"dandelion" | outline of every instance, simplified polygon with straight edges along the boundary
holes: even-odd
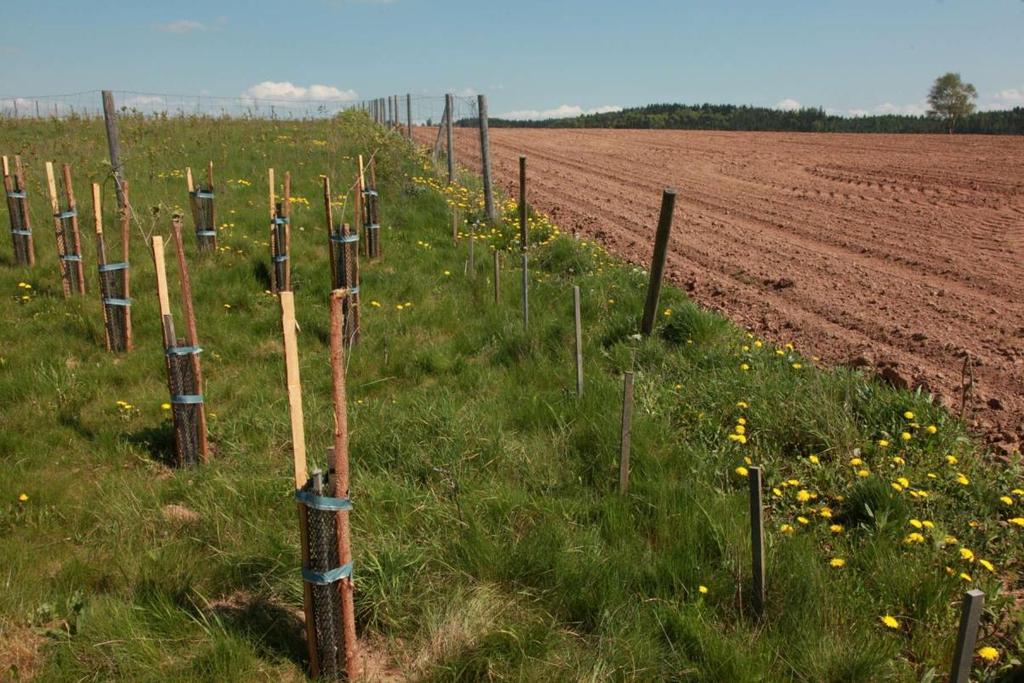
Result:
[[[937,428],[934,424],[926,426],[926,431],[930,434],[934,434],[938,432]]]
[[[907,535],[904,540],[906,544],[922,543],[925,541],[924,536],[920,533],[914,532]]]
[[[963,474],[958,472],[957,478],[957,482],[963,485],[968,485],[971,481]]]
[[[670,308],[666,308],[663,312],[663,316],[668,317],[672,316],[672,309]]]
[[[809,462],[813,464],[818,464],[821,462],[820,461],[817,455],[810,455],[808,458]]]
[[[737,424],[734,429],[735,433],[741,435],[745,434],[745,426],[741,424]]]
[[[831,567],[836,568],[840,568],[844,567],[846,563],[845,559],[836,557],[831,559],[829,563]]]
[[[802,364],[798,362],[794,362],[791,367],[798,370],[802,368]]]
[[[910,519],[909,522],[910,525],[917,529],[921,529],[923,528],[923,524],[920,520],[916,519]]]
[[[989,561],[984,559],[979,559],[978,562],[980,565],[990,572],[995,572],[995,568],[993,564]]]
[[[740,425],[746,425],[746,421],[744,417],[740,417],[738,418],[737,419],[737,424]]]
[[[21,493],[18,498],[19,501],[23,503],[28,501],[29,500],[29,496],[25,493]]]
[[[698,588],[698,592],[701,594],[706,594],[708,593],[708,589],[707,587],[703,585],[699,585]]]
[[[784,523],[779,528],[780,532],[784,534],[791,534],[794,532],[794,528],[789,523]]]
[[[745,409],[749,407],[749,405],[744,401],[739,401],[735,404],[738,408]]]
[[[805,489],[801,489],[796,495],[796,499],[800,502],[805,502],[809,501],[811,497],[809,492]]]
[[[928,520],[923,520],[922,523],[923,527],[929,529],[933,529],[935,525],[934,524],[934,523]]]
[[[749,473],[746,467],[740,466],[734,469],[736,474],[742,477],[747,477]]]
[[[850,465],[856,467],[860,466],[863,464],[863,460],[859,457],[855,457],[850,460]]]
[[[1000,501],[1006,505],[1010,506],[1014,503],[1013,499],[1008,496],[1005,496],[1005,495],[1000,497]]]
[[[865,478],[869,476],[870,476],[870,471],[866,469],[861,469],[856,472],[858,477]]]
[[[737,442],[744,445],[747,441],[745,434],[730,434],[728,438],[733,441]]]
[[[958,461],[955,455],[947,455],[945,459],[946,459],[947,463],[952,465],[957,464]]]
[[[966,582],[971,582],[973,581],[972,577],[969,574],[962,572],[958,575],[960,579]]]
[[[912,411],[907,411],[903,413],[903,417],[909,420],[914,419],[915,415]]]
[[[450,274],[451,274],[449,270],[444,270],[443,273],[446,276],[450,276]]]
[[[899,629],[900,625],[899,621],[891,615],[887,614],[879,618],[883,625],[890,629],[894,630]]]
[[[166,402],[161,404],[161,410],[165,411],[169,411],[171,408],[171,404]]]
[[[797,520],[801,525],[805,525],[809,524],[809,520],[806,517],[800,516],[796,518],[798,519]]]
[[[749,371],[750,367],[748,363],[742,363],[739,367],[741,371]]]
[[[233,306],[229,305],[231,304],[225,303],[224,302],[223,306],[225,309],[229,309]]]
[[[370,300],[370,305],[373,307],[379,308],[381,305],[378,301],[374,300]]]
[[[1000,654],[996,648],[990,646],[986,646],[981,648],[977,651],[977,655],[982,659],[990,663],[997,661]]]
[[[877,445],[882,448],[888,447],[889,445],[889,441],[885,439],[881,439],[877,441]]]
[[[907,441],[911,440],[912,436],[909,432],[902,432],[900,436],[900,437],[903,441]]]
[[[830,532],[834,534],[838,534],[843,532],[844,528],[841,524],[832,524],[829,528]]]
[[[975,556],[973,552],[967,548],[960,548],[959,551],[960,557],[964,560],[970,562],[974,562]]]
[[[1008,520],[1010,524],[1012,524],[1024,528],[1024,517],[1016,517]]]
[[[831,508],[825,506],[820,509],[819,514],[822,518],[827,519],[831,519],[833,515]]]

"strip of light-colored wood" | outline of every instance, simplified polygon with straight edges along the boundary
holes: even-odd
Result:
[[[152,250],[156,275],[157,289],[161,318],[166,315],[170,315],[170,306],[166,271],[163,236],[156,235],[152,237]]]
[[[102,235],[103,231],[102,220],[102,209],[100,185],[97,183],[92,183],[92,198],[94,217],[94,223],[95,233],[98,235]]]
[[[186,180],[188,192],[190,193],[194,192],[194,182],[191,167],[186,167]]]
[[[290,291],[284,291],[279,294],[281,310],[286,382],[290,412],[293,452],[295,486],[297,490],[302,488],[308,479],[305,441],[304,434],[304,419],[301,395],[301,386],[297,344],[296,325],[294,305],[294,294]]]

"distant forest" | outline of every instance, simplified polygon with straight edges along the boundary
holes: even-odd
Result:
[[[664,129],[748,131],[875,133],[946,133],[946,124],[942,120],[926,116],[886,115],[850,117],[827,114],[823,109],[807,108],[790,111],[748,106],[703,104],[699,105],[656,104],[613,112],[583,115],[575,117],[529,121],[489,118],[489,127]],[[976,112],[957,122],[956,132],[978,134],[1024,134],[1024,108],[1018,107],[1010,110]],[[466,118],[455,123],[462,126],[477,126],[477,120]]]

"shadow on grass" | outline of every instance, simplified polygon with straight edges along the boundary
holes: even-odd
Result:
[[[271,275],[268,265],[264,261],[260,260],[253,263],[253,276],[260,285],[261,290],[269,290],[272,288]]]
[[[145,449],[154,460],[168,467],[173,467],[176,463],[173,428],[171,422],[166,420],[156,427],[148,427],[126,435],[125,439],[131,444]]]
[[[307,663],[307,653],[305,641],[305,625],[300,613],[287,608],[264,597],[252,595],[244,591],[239,591],[212,604],[210,609],[225,629],[239,635],[251,643],[255,649],[267,655],[286,658],[305,667]]]

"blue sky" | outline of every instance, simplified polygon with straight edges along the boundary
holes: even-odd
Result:
[[[689,2],[680,0],[636,0],[627,3],[596,0],[476,0],[297,0],[271,3],[253,0],[151,2],[37,0],[5,3],[0,22],[0,96],[32,96],[108,88],[116,90],[234,96],[261,94],[284,98],[367,97],[390,93],[487,93],[492,114],[567,112],[668,101],[820,106],[842,113],[922,110],[929,82],[944,71],[957,70],[977,86],[982,108],[1024,106],[1024,0],[905,0],[840,2],[827,0]]]

